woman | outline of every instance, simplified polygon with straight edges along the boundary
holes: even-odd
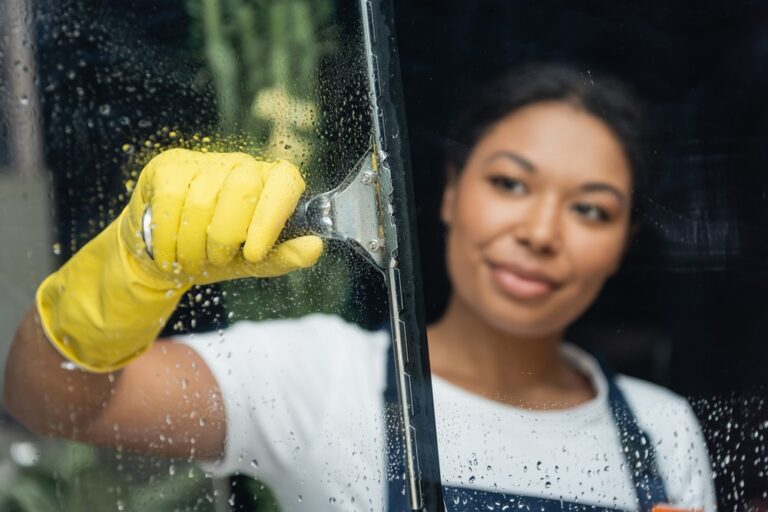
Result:
[[[636,106],[616,83],[594,81],[566,68],[537,66],[507,77],[486,91],[461,119],[449,151],[448,178],[441,209],[447,240],[446,262],[453,290],[445,314],[428,329],[441,467],[449,510],[646,510],[660,502],[710,511],[715,507],[709,462],[697,422],[685,400],[646,382],[606,375],[592,357],[562,341],[564,331],[592,303],[606,281],[618,268],[632,232],[633,192],[641,189],[646,173]],[[5,390],[8,409],[35,432],[169,455],[204,459],[213,473],[249,473],[270,484],[286,510],[375,510],[403,508],[397,461],[385,461],[386,432],[381,418],[387,392],[387,335],[363,331],[334,317],[316,315],[290,322],[237,323],[223,334],[193,336],[162,344],[151,344],[183,292],[193,285],[248,275],[271,276],[313,264],[323,248],[316,237],[301,237],[273,247],[304,186],[290,163],[265,164],[242,154],[206,154],[175,150],[159,155],[144,169],[130,203],[121,217],[40,286],[36,306],[20,329],[9,357]],[[153,208],[154,261],[147,257],[141,238],[141,216],[148,205]],[[90,371],[73,370],[66,360]]]

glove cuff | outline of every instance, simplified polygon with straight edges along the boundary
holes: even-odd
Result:
[[[150,347],[174,310],[181,296],[191,287],[184,279],[175,280],[148,266],[131,255],[119,236],[121,218],[118,218],[59,269],[44,280],[37,290],[36,303],[43,330],[56,349],[66,358],[82,368],[94,372],[110,372],[123,367]]]

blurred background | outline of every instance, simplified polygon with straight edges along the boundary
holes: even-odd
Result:
[[[644,223],[622,269],[589,313],[569,334],[569,339],[604,355],[618,370],[662,384],[690,398],[704,428],[713,461],[721,510],[768,510],[768,408],[764,401],[768,379],[768,299],[768,112],[764,99],[768,78],[768,3],[751,1],[643,2],[617,1],[567,2],[558,0],[445,2],[406,0],[394,2],[418,210],[425,293],[430,319],[440,315],[448,289],[442,267],[442,231],[436,216],[443,176],[442,150],[453,114],[486,82],[509,68],[530,62],[567,62],[586,73],[607,73],[626,81],[646,103],[656,125],[659,189],[643,201]],[[248,151],[259,155],[289,157],[307,170],[311,189],[321,191],[336,183],[367,146],[370,135],[355,2],[336,0],[4,0],[0,6],[0,200],[0,355],[2,362],[18,321],[31,303],[36,285],[119,213],[144,162],[160,149],[175,146]],[[70,443],[35,439],[4,414],[0,416],[0,510],[33,512],[94,510],[181,511],[277,510],[267,488],[245,477],[214,481],[186,461],[167,461]],[[165,333],[219,329],[236,320],[296,316],[312,311],[335,312],[369,327],[380,323],[386,306],[380,277],[342,246],[334,246],[316,269],[265,283],[239,282],[195,291],[186,298]]]

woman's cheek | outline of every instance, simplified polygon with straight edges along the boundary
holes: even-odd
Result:
[[[598,280],[600,284],[617,270],[620,263],[626,237],[625,229],[611,229],[599,234],[591,233],[584,233],[575,244],[573,253],[579,255],[573,258],[579,271],[583,276]]]
[[[460,205],[458,218],[461,223],[465,233],[478,244],[491,240],[508,228],[507,224],[519,214],[508,202],[501,201],[487,194],[481,196],[467,194],[466,199]]]
[[[490,216],[486,215],[482,209],[469,207],[460,210],[453,227],[461,238],[461,242],[468,246],[464,248],[469,248],[481,243],[486,236],[486,232],[489,227]]]

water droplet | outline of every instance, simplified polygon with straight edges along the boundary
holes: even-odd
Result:
[[[60,365],[61,368],[65,370],[72,371],[77,370],[78,368],[73,362],[67,361],[63,361]]]
[[[36,446],[30,442],[17,442],[10,445],[10,455],[12,460],[18,465],[24,467],[34,466],[39,461],[39,452]]]
[[[250,464],[253,468],[258,469],[259,465],[257,459],[252,459]]]
[[[99,113],[106,116],[110,114],[111,113],[111,109],[110,105],[106,104],[99,106]]]
[[[21,95],[21,96],[19,101],[21,105],[26,106],[29,104],[29,97],[25,94]]]
[[[62,247],[60,243],[58,242],[57,242],[53,244],[52,248],[55,255],[60,255],[62,251]]]

